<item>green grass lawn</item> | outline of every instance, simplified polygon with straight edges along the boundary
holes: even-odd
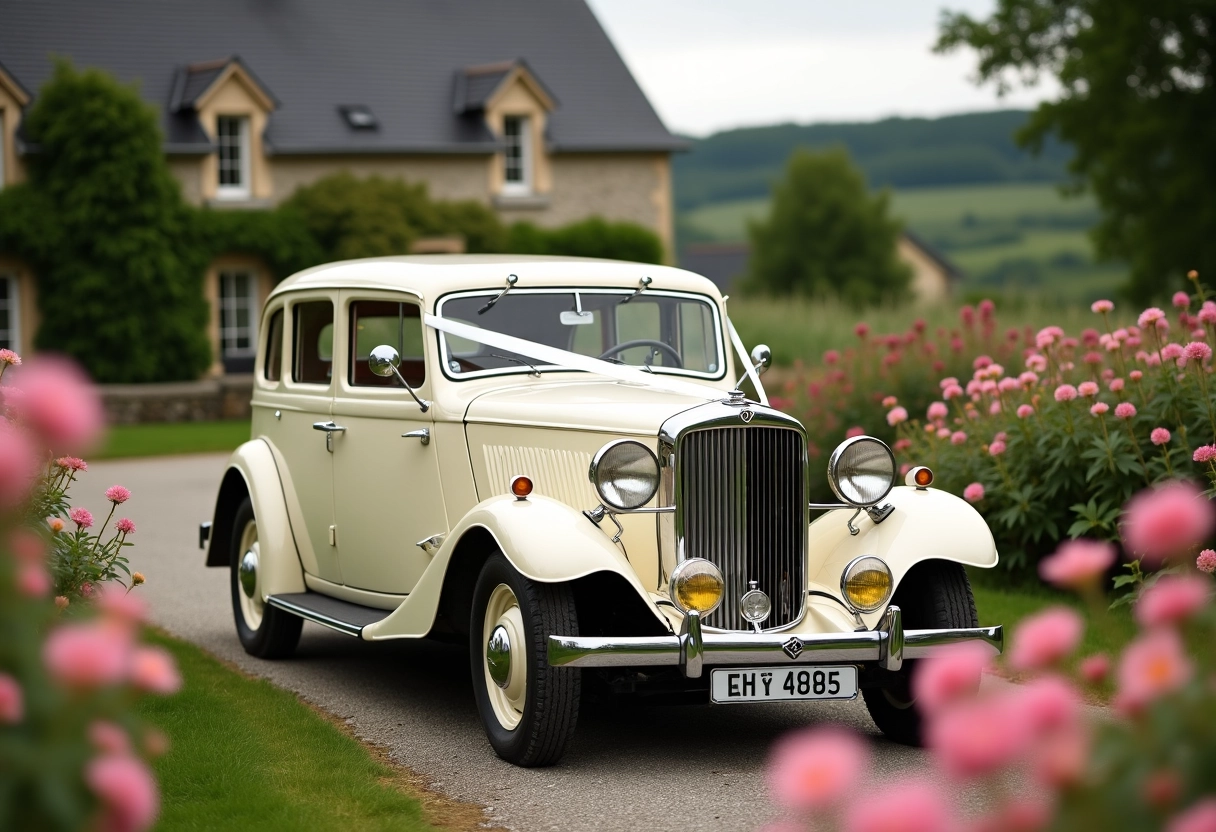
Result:
[[[377,759],[366,747],[299,701],[293,694],[229,669],[193,645],[155,634],[151,639],[173,652],[185,679],[183,690],[172,698],[146,697],[138,706],[142,716],[168,734],[172,749],[154,765],[162,790],[162,811],[157,830],[256,829],[266,832],[277,830],[430,830],[420,798],[408,788],[408,774]],[[478,808],[453,804],[444,807],[450,822],[454,806],[465,809],[455,828],[475,828],[483,818]]]
[[[104,445],[100,451],[91,455],[90,459],[97,459],[211,452],[232,450],[250,438],[250,422],[246,420],[223,420],[207,422],[154,423],[110,426]]]

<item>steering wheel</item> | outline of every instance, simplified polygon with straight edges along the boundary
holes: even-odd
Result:
[[[642,346],[650,347],[671,358],[674,363],[674,367],[683,369],[682,361],[678,352],[670,345],[662,341],[649,339],[637,339],[616,344],[598,356],[600,360],[608,359],[626,350]]]

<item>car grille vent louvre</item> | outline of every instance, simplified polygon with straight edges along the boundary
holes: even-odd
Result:
[[[797,621],[802,613],[806,580],[806,508],[803,437],[795,430],[767,427],[705,429],[689,433],[682,439],[678,470],[685,557],[703,557],[721,568],[727,587],[722,605],[704,620],[707,625],[728,630],[750,630],[740,613],[739,600],[752,580],[772,599],[772,615],[761,627],[776,629]]]

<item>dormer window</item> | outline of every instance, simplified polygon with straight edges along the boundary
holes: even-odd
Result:
[[[533,193],[532,172],[533,166],[530,118],[526,116],[508,116],[503,117],[504,167],[504,182],[503,193],[507,195],[527,195]]]
[[[218,174],[217,196],[221,198],[246,199],[250,197],[250,119],[246,116],[217,116]]]

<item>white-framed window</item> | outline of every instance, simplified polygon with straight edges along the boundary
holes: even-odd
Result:
[[[532,193],[533,150],[532,146],[530,118],[526,116],[505,116],[503,122],[503,139],[505,144],[504,161],[504,182],[503,193],[507,195],[526,195]]]
[[[236,359],[250,359],[256,354],[257,340],[257,314],[259,307],[257,293],[257,282],[255,273],[247,270],[223,270],[219,274],[220,336],[221,357],[226,363]]]
[[[0,274],[0,347],[17,351],[21,350],[20,335],[18,280],[15,276]]]
[[[224,198],[248,198],[250,194],[250,124],[248,116],[217,116],[218,183],[217,196]]]

